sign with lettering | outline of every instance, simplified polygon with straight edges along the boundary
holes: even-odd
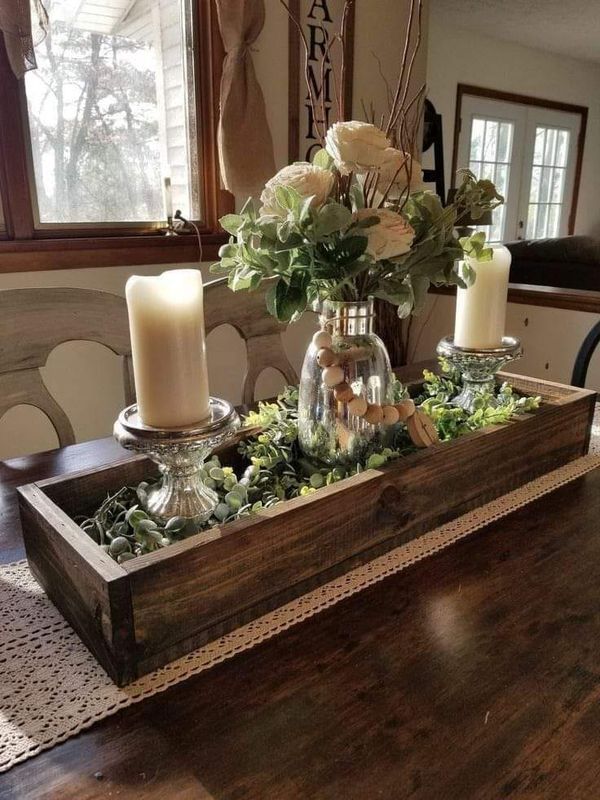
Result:
[[[290,12],[300,25],[305,38],[306,47],[293,19],[289,24],[289,127],[288,146],[290,163],[296,161],[311,161],[315,151],[320,147],[318,129],[327,127],[340,119],[340,107],[346,119],[352,118],[352,94],[354,3],[349,6],[345,27],[344,66],[343,86],[340,85],[341,75],[342,49],[339,42],[333,40],[341,31],[345,0],[292,0],[289,4]],[[311,88],[315,109],[311,100],[308,84]]]

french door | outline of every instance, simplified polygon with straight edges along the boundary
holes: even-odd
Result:
[[[516,239],[536,239],[567,235],[573,193],[578,139],[581,122],[581,115],[537,106],[506,102],[478,96],[464,95],[462,99],[460,129],[457,154],[457,168],[470,168],[478,177],[491,179],[505,198],[505,204],[494,211],[492,227],[483,229],[491,242],[510,241]]]

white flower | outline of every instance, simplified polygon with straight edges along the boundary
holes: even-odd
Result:
[[[405,254],[410,250],[414,237],[414,231],[410,224],[399,214],[389,209],[381,208],[382,209],[365,208],[355,211],[354,221],[372,217],[379,217],[379,222],[360,232],[368,237],[367,253],[373,257],[376,261],[395,258]]]
[[[408,179],[410,174],[410,192],[419,191],[423,188],[421,164],[409,154],[392,147],[385,149],[383,161],[379,169],[379,176],[377,186],[378,191],[383,194],[389,189],[388,197],[398,197],[408,184]]]
[[[390,147],[390,143],[384,132],[372,124],[359,121],[349,121],[332,124],[326,135],[325,149],[333,159],[337,168],[341,173],[346,175],[352,172],[361,174],[373,169],[377,169],[382,164],[386,148]]]
[[[299,162],[283,168],[266,183],[260,198],[262,203],[260,213],[264,215],[271,215],[281,217],[287,217],[287,210],[280,206],[276,198],[276,188],[280,186],[290,187],[304,198],[313,196],[312,207],[318,208],[326,202],[334,186],[334,174],[330,171],[306,162]]]

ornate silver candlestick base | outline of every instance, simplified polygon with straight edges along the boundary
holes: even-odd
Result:
[[[210,415],[202,425],[189,429],[158,429],[145,425],[140,418],[135,404],[122,411],[114,426],[114,437],[124,448],[145,454],[158,464],[163,478],[158,485],[149,489],[145,509],[150,516],[163,523],[174,516],[181,516],[189,522],[187,528],[190,533],[210,518],[218,503],[217,494],[203,483],[200,472],[204,462],[211,452],[231,438],[240,426],[240,420],[232,405],[224,400],[210,397]]]
[[[495,382],[495,374],[506,364],[519,358],[522,352],[520,340],[514,337],[503,337],[502,346],[497,348],[479,349],[464,348],[454,345],[454,336],[447,336],[440,341],[437,347],[437,354],[445,358],[461,372],[463,380],[463,391],[453,400],[453,404],[471,412],[475,409],[477,396],[486,393],[493,393]]]

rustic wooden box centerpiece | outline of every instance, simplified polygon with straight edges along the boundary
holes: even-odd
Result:
[[[596,394],[590,391],[507,374],[499,376],[521,393],[541,395],[544,401],[540,409],[510,424],[494,426],[430,448],[327,487],[310,496],[289,500],[250,518],[235,521],[118,565],[82,531],[72,518],[91,513],[114,487],[138,483],[155,470],[146,458],[135,457],[97,469],[47,480],[19,488],[24,538],[29,566],[45,591],[113,679],[121,686],[323,583],[587,452]]]

